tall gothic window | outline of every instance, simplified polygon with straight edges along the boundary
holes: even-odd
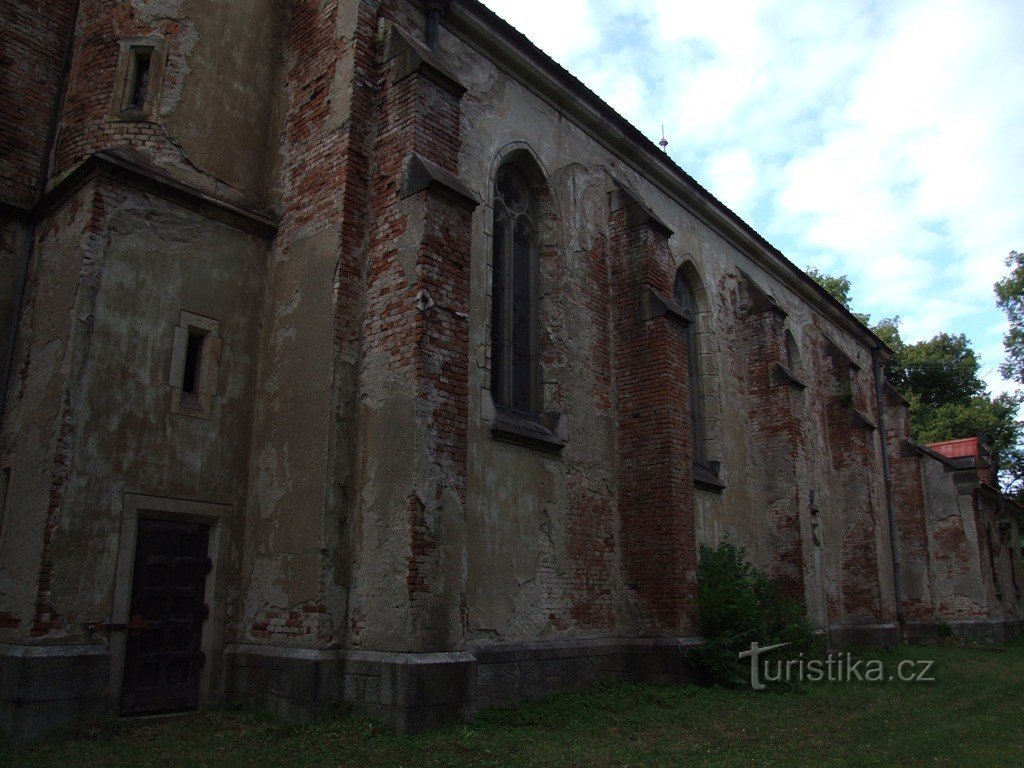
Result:
[[[538,255],[537,205],[527,180],[515,165],[507,164],[499,169],[495,182],[492,266],[493,270],[491,332],[491,391],[495,404],[525,412],[540,411],[537,393],[539,380]]]
[[[706,461],[704,443],[703,422],[700,407],[699,354],[697,342],[697,306],[692,286],[681,268],[676,273],[673,294],[673,299],[678,306],[687,311],[693,320],[686,328],[686,347],[689,381],[689,412],[695,464],[705,465]]]

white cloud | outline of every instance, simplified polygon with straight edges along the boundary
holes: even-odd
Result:
[[[708,185],[716,191],[718,197],[736,212],[745,216],[753,210],[761,191],[757,161],[750,152],[741,148],[733,148],[714,154],[707,163]]]
[[[564,65],[574,56],[597,49],[601,41],[601,31],[598,26],[597,11],[599,4],[589,0],[516,0],[512,3],[505,0],[485,0],[485,4],[525,35],[537,46]]]
[[[990,384],[1002,388],[994,371],[1001,357],[1001,314],[994,304],[992,285],[1005,271],[1003,260],[1008,250],[1024,248],[1020,191],[1024,168],[1024,51],[1024,5],[1017,0],[908,0],[823,3],[817,0],[734,0],[711,3],[688,0],[576,0],[542,5],[534,0],[485,0],[657,141],[664,122],[671,156],[796,262],[850,275],[856,307],[877,317],[900,314],[910,341],[943,331],[966,332],[982,355]]]

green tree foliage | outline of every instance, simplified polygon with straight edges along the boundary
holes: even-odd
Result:
[[[929,340],[903,346],[893,361],[902,369],[905,389],[915,394],[924,404],[937,407],[949,404],[965,405],[986,392],[985,383],[978,377],[980,363],[966,336],[941,333]]]
[[[867,326],[870,319],[869,315],[853,311],[851,305],[851,282],[845,274],[836,276],[825,273],[813,267],[808,267],[805,272],[820,285],[859,320]]]
[[[813,266],[806,269],[807,274],[845,307],[851,309],[851,282],[846,275],[841,275],[835,276],[822,272]]]
[[[1008,276],[995,284],[997,304],[1006,314],[1011,328],[1004,337],[1004,345],[1007,357],[1001,370],[1003,377],[1024,385],[1024,253],[1012,251],[1006,259],[1006,265],[1012,269]]]
[[[702,636],[707,639],[707,644],[695,652],[693,659],[714,683],[729,687],[746,686],[749,681],[749,661],[740,659],[738,653],[750,649],[750,643],[756,641],[763,645],[785,642],[791,644],[772,655],[777,659],[795,658],[802,652],[812,652],[819,646],[801,605],[783,595],[777,585],[748,561],[745,549],[732,543],[727,539],[717,549],[701,545],[697,571],[698,593],[698,611]]]
[[[1017,417],[1024,398],[1019,395],[1004,394],[993,398],[981,377],[978,357],[965,335],[941,333],[928,340],[908,344],[901,337],[899,316],[882,320],[871,329],[894,352],[886,370],[887,379],[910,404],[909,416],[911,437],[927,444],[984,433],[990,436],[993,455],[999,469],[1004,491],[1024,500],[1024,424]],[[1024,383],[1024,256],[1014,251],[1006,261],[1013,269],[1010,276],[996,285],[998,303],[1010,318],[1011,329],[1005,339],[1008,358],[1002,374]],[[808,273],[841,303],[850,308],[850,282],[846,276],[832,276],[809,268]],[[866,321],[867,315],[857,315]]]
[[[887,367],[887,378],[910,404],[909,415],[911,437],[923,443],[939,442],[984,433],[990,437],[990,446],[1007,492],[1020,487],[1024,477],[1024,427],[1017,416],[1022,400],[1018,395],[1006,394],[991,396],[979,374],[980,363],[966,336],[941,333],[928,340],[906,345],[899,332],[899,317],[881,322],[874,330],[895,352]]]
[[[1006,314],[1010,327],[1003,340],[1006,353],[1006,360],[1001,368],[1002,377],[1024,385],[1024,253],[1012,250],[1006,260],[1006,265],[1012,269],[1008,276],[995,284],[997,304]],[[1006,491],[1016,497],[1019,502],[1024,503],[1024,446],[1019,438],[1017,444],[1005,451],[1001,457]],[[1024,426],[1018,421],[1017,426],[1024,432]]]
[[[893,352],[893,361],[900,361],[905,353],[906,346],[902,339],[900,332],[900,326],[901,320],[899,316],[882,319],[872,330]],[[906,372],[901,363],[894,365],[890,364],[887,368],[887,378],[899,392],[903,392],[906,386]]]

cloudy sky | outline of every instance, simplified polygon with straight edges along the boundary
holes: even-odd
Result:
[[[1018,0],[559,0],[483,0],[489,6],[577,76],[655,141],[664,123],[671,157],[796,263],[851,277],[855,309],[878,318],[901,315],[905,339],[916,342],[942,331],[966,333],[982,356],[982,372],[994,391],[1006,389],[998,374],[1006,318],[995,306],[992,284],[1006,272],[1006,253],[1024,247],[1024,1]]]

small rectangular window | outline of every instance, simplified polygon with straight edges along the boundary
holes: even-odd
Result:
[[[110,119],[122,121],[152,121],[158,119],[163,75],[166,62],[166,44],[161,36],[123,38],[119,44],[118,61],[112,93]]]
[[[189,329],[186,347],[181,389],[184,393],[193,394],[197,393],[202,360],[202,351],[206,334]]]
[[[131,75],[128,92],[129,97],[127,108],[141,109],[145,106],[147,97],[151,63],[153,52],[151,48],[132,49]]]
[[[174,326],[170,363],[167,382],[171,389],[170,412],[203,419],[210,419],[218,387],[219,367],[223,346],[219,328],[219,321],[183,310],[180,314],[179,323]]]

